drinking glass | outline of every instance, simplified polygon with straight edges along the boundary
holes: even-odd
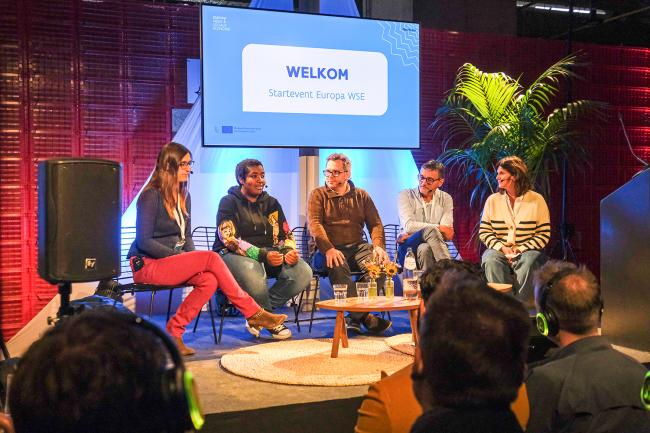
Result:
[[[413,278],[416,279],[417,283],[417,297],[421,299],[422,299],[421,291],[421,287],[420,280],[424,272],[423,270],[417,270],[417,269],[413,271]]]
[[[357,282],[356,285],[357,296],[360,300],[364,300],[364,301],[368,299],[369,283],[367,282]]]
[[[338,304],[344,304],[347,296],[347,284],[334,284],[333,287],[335,303]]]
[[[418,280],[414,278],[407,278],[403,280],[403,294],[405,299],[409,300],[413,300],[417,299],[418,295]]]

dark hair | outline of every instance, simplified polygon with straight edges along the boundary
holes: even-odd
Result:
[[[545,286],[560,272],[573,271],[554,282],[552,287],[547,294],[546,305],[551,308],[557,317],[559,328],[578,335],[586,334],[594,330],[598,325],[602,303],[601,298],[600,287],[596,278],[584,265],[577,266],[572,263],[555,260],[551,260],[546,263],[534,274],[535,296],[536,302],[539,302],[540,291]]]
[[[420,284],[422,297],[425,303],[437,288],[443,276],[446,272],[451,270],[464,271],[474,276],[481,278],[485,281],[484,271],[478,265],[468,262],[450,259],[444,259],[436,262],[426,269],[420,279]]]
[[[434,159],[431,159],[421,165],[420,170],[424,169],[427,170],[434,170],[438,171],[439,175],[439,179],[440,178],[444,179],[445,175],[445,167],[443,163],[439,162]]]
[[[150,180],[143,190],[154,188],[160,191],[163,201],[164,206],[170,218],[174,219],[174,210],[176,207],[176,198],[177,196],[182,210],[187,216],[186,201],[188,190],[186,181],[179,185],[177,177],[181,161],[188,153],[191,157],[191,151],[181,144],[173,142],[169,142],[163,146],[158,155],[155,169]]]
[[[481,278],[464,271],[449,271],[443,277],[440,286],[427,303],[425,318],[420,330],[421,353],[424,368],[420,378],[426,381],[431,400],[436,405],[455,408],[495,407],[505,407],[515,399],[523,379],[530,325],[528,315],[521,303],[513,298],[489,288]]]
[[[39,432],[64,433],[161,432],[165,430],[163,411],[161,377],[168,359],[168,354],[161,340],[152,333],[136,325],[123,313],[92,310],[64,320],[33,344],[20,361],[10,391],[11,412],[17,433]]]
[[[520,196],[532,189],[532,185],[528,176],[528,169],[524,161],[520,158],[516,156],[509,156],[501,159],[497,164],[497,168],[501,167],[513,176],[515,177],[515,187],[517,196]]]
[[[260,160],[254,159],[245,159],[241,161],[236,165],[235,172],[236,180],[239,185],[242,185],[240,179],[245,179],[250,171],[251,167],[263,166]]]

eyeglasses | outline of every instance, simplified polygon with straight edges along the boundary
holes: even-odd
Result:
[[[185,168],[190,167],[190,168],[194,165],[194,161],[190,160],[192,161],[187,162],[185,161],[181,161],[179,164],[179,165],[181,168]]]
[[[346,170],[342,171],[334,170],[329,170],[325,169],[327,170],[323,170],[323,175],[326,177],[337,177],[343,173],[348,171]]]
[[[433,178],[421,176],[421,175],[416,176],[418,177],[419,182],[425,181],[427,183],[425,184],[431,185],[438,181],[440,181],[442,178],[433,179]]]

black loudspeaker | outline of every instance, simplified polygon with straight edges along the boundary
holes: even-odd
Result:
[[[83,282],[100,280],[120,275],[121,189],[121,167],[118,162],[104,160],[63,158],[44,161],[39,164],[38,183],[38,272],[41,277],[51,283],[68,282]]]

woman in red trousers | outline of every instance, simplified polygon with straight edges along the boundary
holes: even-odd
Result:
[[[181,144],[170,142],[163,147],[158,156],[155,171],[139,198],[137,204],[136,237],[128,253],[133,271],[134,282],[164,285],[189,285],[194,287],[165,327],[185,356],[194,354],[195,350],[184,345],[182,337],[186,327],[198,314],[201,308],[206,304],[217,288],[221,289],[236,308],[240,310],[247,319],[249,325],[272,329],[282,324],[287,316],[272,314],[261,308],[237,283],[219,255],[212,251],[196,251],[191,236],[190,212],[191,202],[187,184],[193,162],[189,150]]]

